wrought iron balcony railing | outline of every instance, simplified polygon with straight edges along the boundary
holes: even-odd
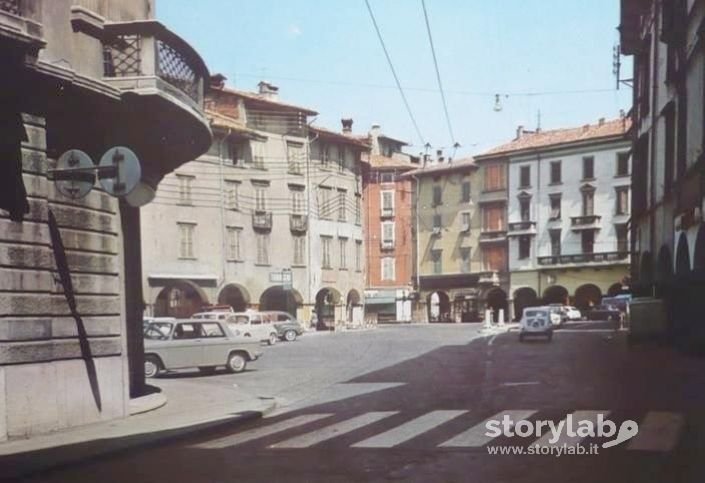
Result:
[[[380,246],[381,250],[393,250],[395,246],[395,244],[393,240],[386,240],[382,239],[381,241],[380,239]]]
[[[508,227],[510,232],[517,231],[525,231],[534,229],[536,226],[536,221],[521,221],[519,222],[509,222]]]
[[[507,230],[494,230],[482,229],[484,230],[480,233],[479,240],[482,243],[496,242],[505,240],[507,235]]]
[[[272,230],[272,213],[267,211],[258,210],[252,213],[252,223],[254,229],[263,230]]]
[[[308,216],[301,214],[290,214],[290,231],[295,232],[300,232],[298,233],[306,232],[308,228]]]
[[[602,262],[612,262],[626,260],[629,256],[629,251],[618,251],[616,252],[586,253],[582,254],[560,255],[538,257],[538,265],[552,265],[575,264]]]
[[[383,218],[393,217],[394,215],[394,209],[392,208],[381,208],[380,215]]]

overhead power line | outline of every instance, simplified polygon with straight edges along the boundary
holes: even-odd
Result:
[[[395,80],[398,89],[400,93],[406,109],[422,145],[426,144],[425,140],[420,130],[409,104],[395,69],[380,30],[369,2],[369,0],[365,0],[366,5],[376,32],[391,71]]]
[[[455,145],[456,141],[453,131],[448,109],[445,95],[441,79],[437,58],[430,25],[427,9],[425,4],[425,0],[421,0],[429,42],[431,50],[437,81],[440,92],[444,113],[452,144]]]

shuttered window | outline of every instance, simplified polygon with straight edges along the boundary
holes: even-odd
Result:
[[[484,187],[486,191],[492,191],[501,190],[506,188],[505,166],[500,164],[494,165],[489,165],[485,167],[485,183]]]
[[[488,271],[504,271],[506,266],[506,251],[504,247],[500,246],[489,246],[483,248],[483,257],[484,269]]]
[[[483,231],[505,231],[505,210],[503,205],[488,205],[483,208]]]

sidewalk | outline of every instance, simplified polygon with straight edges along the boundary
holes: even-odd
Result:
[[[0,444],[0,479],[15,478],[82,461],[99,456],[181,437],[225,425],[237,425],[258,418],[274,410],[276,405],[273,399],[256,397],[232,386],[217,387],[200,383],[198,377],[149,380],[151,385],[160,387],[167,400],[166,404],[158,409],[121,419],[63,430],[26,439],[11,440]],[[147,396],[148,404],[153,404],[155,396]]]

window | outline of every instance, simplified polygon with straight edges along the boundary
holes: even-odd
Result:
[[[503,205],[488,205],[483,208],[483,231],[505,231],[505,209]]]
[[[549,195],[550,201],[550,208],[551,210],[549,220],[559,220],[561,217],[561,202],[562,196],[559,194]]]
[[[433,228],[438,228],[439,230],[442,226],[442,215],[440,214],[434,214],[433,217]]]
[[[442,274],[442,251],[437,249],[436,250],[432,250],[431,254],[433,265],[433,274]]]
[[[485,191],[494,191],[501,190],[506,188],[505,170],[505,166],[500,164],[493,165],[489,165],[485,167],[485,178],[484,187]]]
[[[240,255],[240,242],[241,228],[235,227],[227,227],[227,237],[228,241],[227,250],[227,256],[228,260],[232,261],[236,261],[241,260]]]
[[[520,171],[520,180],[519,187],[521,188],[525,188],[530,187],[530,166],[521,166]]]
[[[338,190],[338,221],[346,221],[347,217],[346,213],[347,213],[346,205],[347,191],[345,190]]]
[[[343,147],[342,146],[339,150],[338,167],[340,172],[343,172],[345,168],[346,164],[345,159],[347,155],[347,150]]]
[[[518,258],[521,260],[528,259],[530,256],[531,240],[531,236],[520,236],[519,239],[519,254]]]
[[[561,234],[560,230],[550,230],[551,254],[553,256],[561,256]]]
[[[506,267],[506,249],[501,246],[489,246],[483,247],[482,252],[483,258],[484,270],[498,272],[505,271]]]
[[[321,144],[320,148],[321,160],[321,164],[325,167],[327,167],[330,161],[330,150],[327,144]]]
[[[257,234],[257,264],[262,265],[269,265],[269,234],[263,234],[259,233],[261,234]]]
[[[616,187],[616,215],[624,215],[629,213],[629,187]]]
[[[240,144],[229,142],[227,145],[228,152],[226,161],[235,166],[243,166],[245,157],[244,154],[244,146]]]
[[[306,265],[306,236],[293,236],[294,244],[294,252],[293,265],[300,266]]]
[[[621,152],[617,154],[617,167],[616,176],[629,176],[629,152]]]
[[[292,209],[292,214],[302,214],[305,212],[304,208],[305,204],[304,199],[304,190],[300,187],[290,187],[291,191]]]
[[[381,191],[381,216],[394,216],[394,191],[384,190],[386,191]]]
[[[359,225],[361,224],[361,194],[357,193],[355,195],[355,223]]]
[[[347,256],[348,238],[343,237],[339,237],[339,255],[340,259],[339,268],[342,270],[347,270]]]
[[[235,211],[239,210],[239,190],[240,182],[227,180],[225,182],[226,196],[226,200],[227,208]]]
[[[331,251],[332,237],[326,236],[321,236],[322,254],[322,268],[328,269],[332,268],[331,261]]]
[[[584,156],[583,159],[583,179],[594,179],[594,156]]]
[[[471,199],[471,186],[470,181],[463,181],[462,186],[461,202],[464,203],[470,203]]]
[[[383,246],[388,247],[393,247],[395,239],[395,222],[382,222],[382,240]]]
[[[219,323],[213,322],[205,322],[200,324],[201,334],[202,337],[211,338],[226,337]]]
[[[583,216],[594,216],[594,190],[584,190],[582,194],[583,200],[583,208],[582,212]]]
[[[460,249],[460,273],[470,273],[471,269],[471,249],[466,247]]]
[[[382,265],[381,270],[382,268],[382,280],[387,281],[391,281],[395,280],[395,259],[391,257],[386,257],[381,259]]]
[[[617,251],[623,253],[629,251],[628,232],[626,225],[616,225],[617,247]]]
[[[559,184],[562,182],[561,161],[554,161],[550,163],[550,184]]]
[[[461,228],[463,232],[469,232],[471,228],[471,213],[467,212],[465,212],[461,214]]]
[[[192,176],[180,175],[176,175],[179,182],[179,204],[191,205],[193,204],[192,197],[192,184],[194,177]]]
[[[520,204],[520,211],[521,221],[530,221],[530,199],[521,199],[519,200]]]
[[[265,169],[264,156],[264,142],[256,141],[251,141],[252,158],[253,162],[253,166],[258,169]]]
[[[442,204],[442,188],[440,185],[436,185],[434,186],[433,187],[433,206],[437,206]]]
[[[173,335],[173,339],[196,339],[202,337],[199,329],[200,324],[188,323],[181,323],[176,326]]]
[[[331,210],[331,196],[332,192],[331,188],[323,187],[319,187],[319,217],[322,219],[329,219],[330,214]]]
[[[581,243],[582,249],[582,253],[587,254],[592,254],[594,251],[594,231],[590,230],[582,231]]]
[[[192,223],[177,223],[179,230],[180,241],[179,256],[181,258],[195,258],[194,251],[194,233],[196,224]]]
[[[254,186],[255,192],[256,203],[255,204],[255,209],[258,211],[266,211],[267,207],[267,186],[258,184]]]
[[[381,172],[379,176],[380,176],[380,183],[385,184],[394,183],[394,173],[392,172]]]
[[[356,240],[355,243],[355,268],[358,272],[362,271],[362,241],[360,240]]]
[[[290,173],[297,174],[302,174],[302,168],[305,158],[304,146],[300,143],[287,142],[287,153],[288,169]]]

